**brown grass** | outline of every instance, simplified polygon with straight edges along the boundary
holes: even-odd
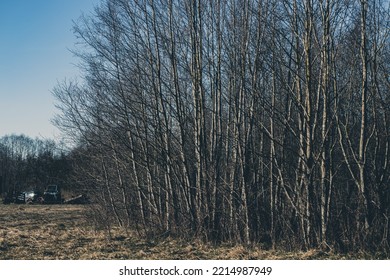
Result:
[[[228,245],[214,246],[196,241],[191,242],[169,238],[161,240],[147,240],[139,238],[133,233],[117,229],[112,230],[111,238],[108,238],[106,232],[102,230],[96,230],[87,222],[85,206],[75,205],[0,205],[0,259],[30,259],[34,260],[57,259],[146,259],[150,260],[155,259],[240,259],[332,259],[355,258],[357,256],[343,256],[325,253],[315,250],[304,252],[297,252],[291,253],[287,252],[264,250],[256,246],[249,248],[238,245],[234,246]],[[361,256],[356,258],[367,258],[367,256]]]

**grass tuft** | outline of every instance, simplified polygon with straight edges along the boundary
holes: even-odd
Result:
[[[183,240],[169,236],[156,240],[138,238],[135,233],[112,227],[109,239],[105,230],[97,230],[88,220],[87,209],[81,205],[26,205],[22,206],[14,205],[0,205],[0,219],[2,223],[0,227],[0,259],[20,260],[25,259],[37,260],[70,259],[74,260],[123,259],[145,259],[149,260],[178,259],[191,259],[195,260],[212,259],[236,260],[241,259],[267,259],[272,260],[287,259],[374,259],[382,256],[373,256],[364,252],[359,252],[353,255],[341,255],[330,252],[326,252],[319,250],[311,250],[304,252],[292,252],[273,250],[266,250],[254,245],[248,248],[242,245],[222,244],[217,246],[195,240]]]

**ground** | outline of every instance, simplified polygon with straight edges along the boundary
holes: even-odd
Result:
[[[110,238],[105,230],[96,230],[88,221],[86,217],[88,206],[78,205],[5,205],[0,204],[0,259],[16,260],[27,259],[31,260],[58,259],[84,260],[109,259],[145,259],[149,260],[156,259],[199,259],[203,260],[210,259],[318,259],[373,258],[369,256],[364,255],[354,256],[345,256],[313,250],[308,252],[284,252],[263,250],[256,246],[248,248],[238,245],[227,245],[216,246],[195,241],[191,242],[169,238],[158,240],[147,240],[140,238],[134,233],[113,228]]]

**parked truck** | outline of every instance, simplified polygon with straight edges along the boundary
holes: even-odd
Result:
[[[42,193],[36,190],[30,190],[26,191],[23,191],[19,192],[13,191],[9,192],[4,196],[3,201],[4,204],[8,204],[12,203],[23,204],[38,203],[42,203],[43,199]]]
[[[16,198],[15,203],[29,204],[32,203],[41,203],[42,201],[42,193],[38,191],[34,190],[30,190],[28,191],[24,191],[20,192]]]
[[[62,203],[63,201],[60,188],[56,185],[49,185],[45,191],[44,194],[44,203],[46,204]]]

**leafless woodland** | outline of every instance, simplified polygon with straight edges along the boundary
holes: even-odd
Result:
[[[59,111],[54,121],[73,144],[71,152],[74,184],[94,195],[96,219],[108,225],[136,229],[141,236],[166,235],[189,237],[216,243],[231,242],[247,245],[258,244],[272,248],[309,250],[313,248],[333,249],[343,252],[360,250],[389,252],[390,184],[389,162],[390,98],[390,72],[389,1],[383,0],[105,0],[91,14],[86,14],[75,22],[74,32],[79,42],[74,51],[80,60],[81,77],[59,83],[53,90]]]

